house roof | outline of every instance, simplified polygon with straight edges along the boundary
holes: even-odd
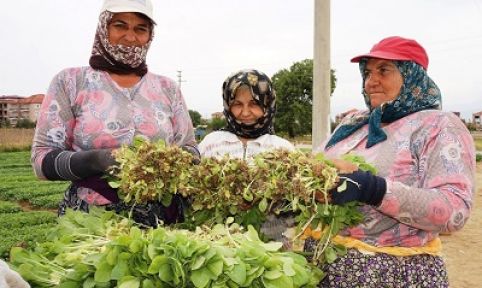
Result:
[[[25,98],[21,99],[17,102],[24,104],[41,104],[44,98],[44,95],[42,94],[38,94]]]
[[[2,103],[23,104],[41,104],[44,98],[44,94],[37,94],[27,97],[23,97],[15,95],[4,95],[0,96],[0,102]]]

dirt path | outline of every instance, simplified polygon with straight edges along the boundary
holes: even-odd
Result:
[[[444,258],[446,262],[448,270],[451,288],[463,288],[482,287],[482,197],[482,163],[477,163],[477,191],[474,197],[474,203],[470,218],[462,230],[451,235],[442,236]]]

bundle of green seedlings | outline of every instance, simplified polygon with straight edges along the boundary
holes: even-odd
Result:
[[[211,225],[224,222],[227,217],[234,217],[236,223],[246,226],[251,225],[259,230],[267,214],[295,213],[296,217],[297,227],[290,240],[295,244],[291,246],[301,248],[300,237],[308,227],[313,231],[323,231],[312,258],[314,263],[333,262],[337,254],[344,253],[344,248],[332,245],[331,238],[342,229],[360,222],[361,218],[356,203],[340,206],[330,204],[329,191],[337,186],[339,181],[337,171],[329,160],[325,159],[322,154],[315,156],[299,151],[274,150],[256,155],[253,161],[249,162],[227,156],[220,159],[214,158],[202,158],[200,165],[191,165],[194,156],[178,147],[166,145],[163,141],[152,143],[138,138],[132,146],[125,146],[116,151],[116,159],[119,164],[114,174],[114,180],[110,181],[111,186],[119,188],[121,197],[127,202],[140,203],[147,201],[160,201],[167,206],[170,202],[173,194],[179,194],[189,199],[190,204],[185,211],[186,221],[181,227],[191,229],[201,225]],[[370,167],[359,157],[348,157],[347,160]]]
[[[281,243],[275,242],[265,243],[261,241],[255,229],[249,226],[247,230],[235,223],[233,218],[228,218],[225,224],[218,224],[211,228],[204,226],[192,231],[160,227],[141,230],[126,219],[113,213],[93,208],[89,214],[76,211],[68,211],[66,216],[59,218],[59,224],[52,232],[50,241],[39,244],[35,250],[31,251],[18,247],[11,250],[11,265],[34,287],[59,287],[63,288],[94,287],[140,287],[144,288],[157,287],[295,287],[316,287],[323,275],[322,271],[315,266],[308,263],[304,257],[296,253],[280,251]]]

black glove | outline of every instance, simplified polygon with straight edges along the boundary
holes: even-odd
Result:
[[[353,201],[357,201],[376,206],[380,204],[386,192],[387,187],[385,178],[373,175],[369,172],[363,171],[357,171],[347,174],[339,174],[340,181],[338,187],[331,190],[330,193],[333,204],[340,205]],[[346,189],[342,191],[337,191],[342,189],[346,182]]]
[[[50,152],[46,155],[42,163],[42,172],[48,180],[77,180],[96,175],[100,175],[106,172],[108,168],[116,164],[117,163],[113,157],[111,149],[97,149],[86,151],[81,151],[75,152],[57,149]]]
[[[70,163],[71,168],[73,173],[78,176],[82,178],[94,175],[101,174],[107,171],[109,167],[117,164],[112,154],[112,149],[94,149],[96,150],[83,151],[77,152],[72,155]]]

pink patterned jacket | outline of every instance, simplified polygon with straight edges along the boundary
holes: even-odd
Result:
[[[124,144],[130,144],[135,136],[141,135],[151,140],[163,139],[170,144],[196,146],[192,123],[182,95],[175,82],[165,77],[149,73],[143,76],[139,83],[130,88],[122,88],[113,81],[107,72],[95,70],[90,67],[67,68],[54,77],[42,104],[33,143],[31,160],[36,174],[39,178],[44,179],[41,169],[42,161],[47,153],[57,148],[73,151],[82,151],[100,148],[117,148]],[[83,187],[78,193],[80,198],[92,204],[102,205],[110,202],[98,193]]]
[[[334,158],[347,153],[353,153],[365,157],[366,161],[374,165],[378,170],[378,175],[387,179],[387,192],[381,204],[377,208],[365,204],[362,208],[365,219],[360,225],[344,230],[342,235],[352,237],[374,246],[383,247],[387,246],[418,247],[437,237],[440,232],[449,232],[461,229],[469,218],[474,190],[475,164],[475,151],[473,139],[463,123],[452,113],[433,110],[426,110],[411,114],[383,127],[388,139],[366,150],[365,146],[367,141],[368,125],[366,125],[347,138],[324,151],[325,143],[317,150],[324,152],[329,157]],[[357,112],[343,119],[342,124],[356,118]]]

